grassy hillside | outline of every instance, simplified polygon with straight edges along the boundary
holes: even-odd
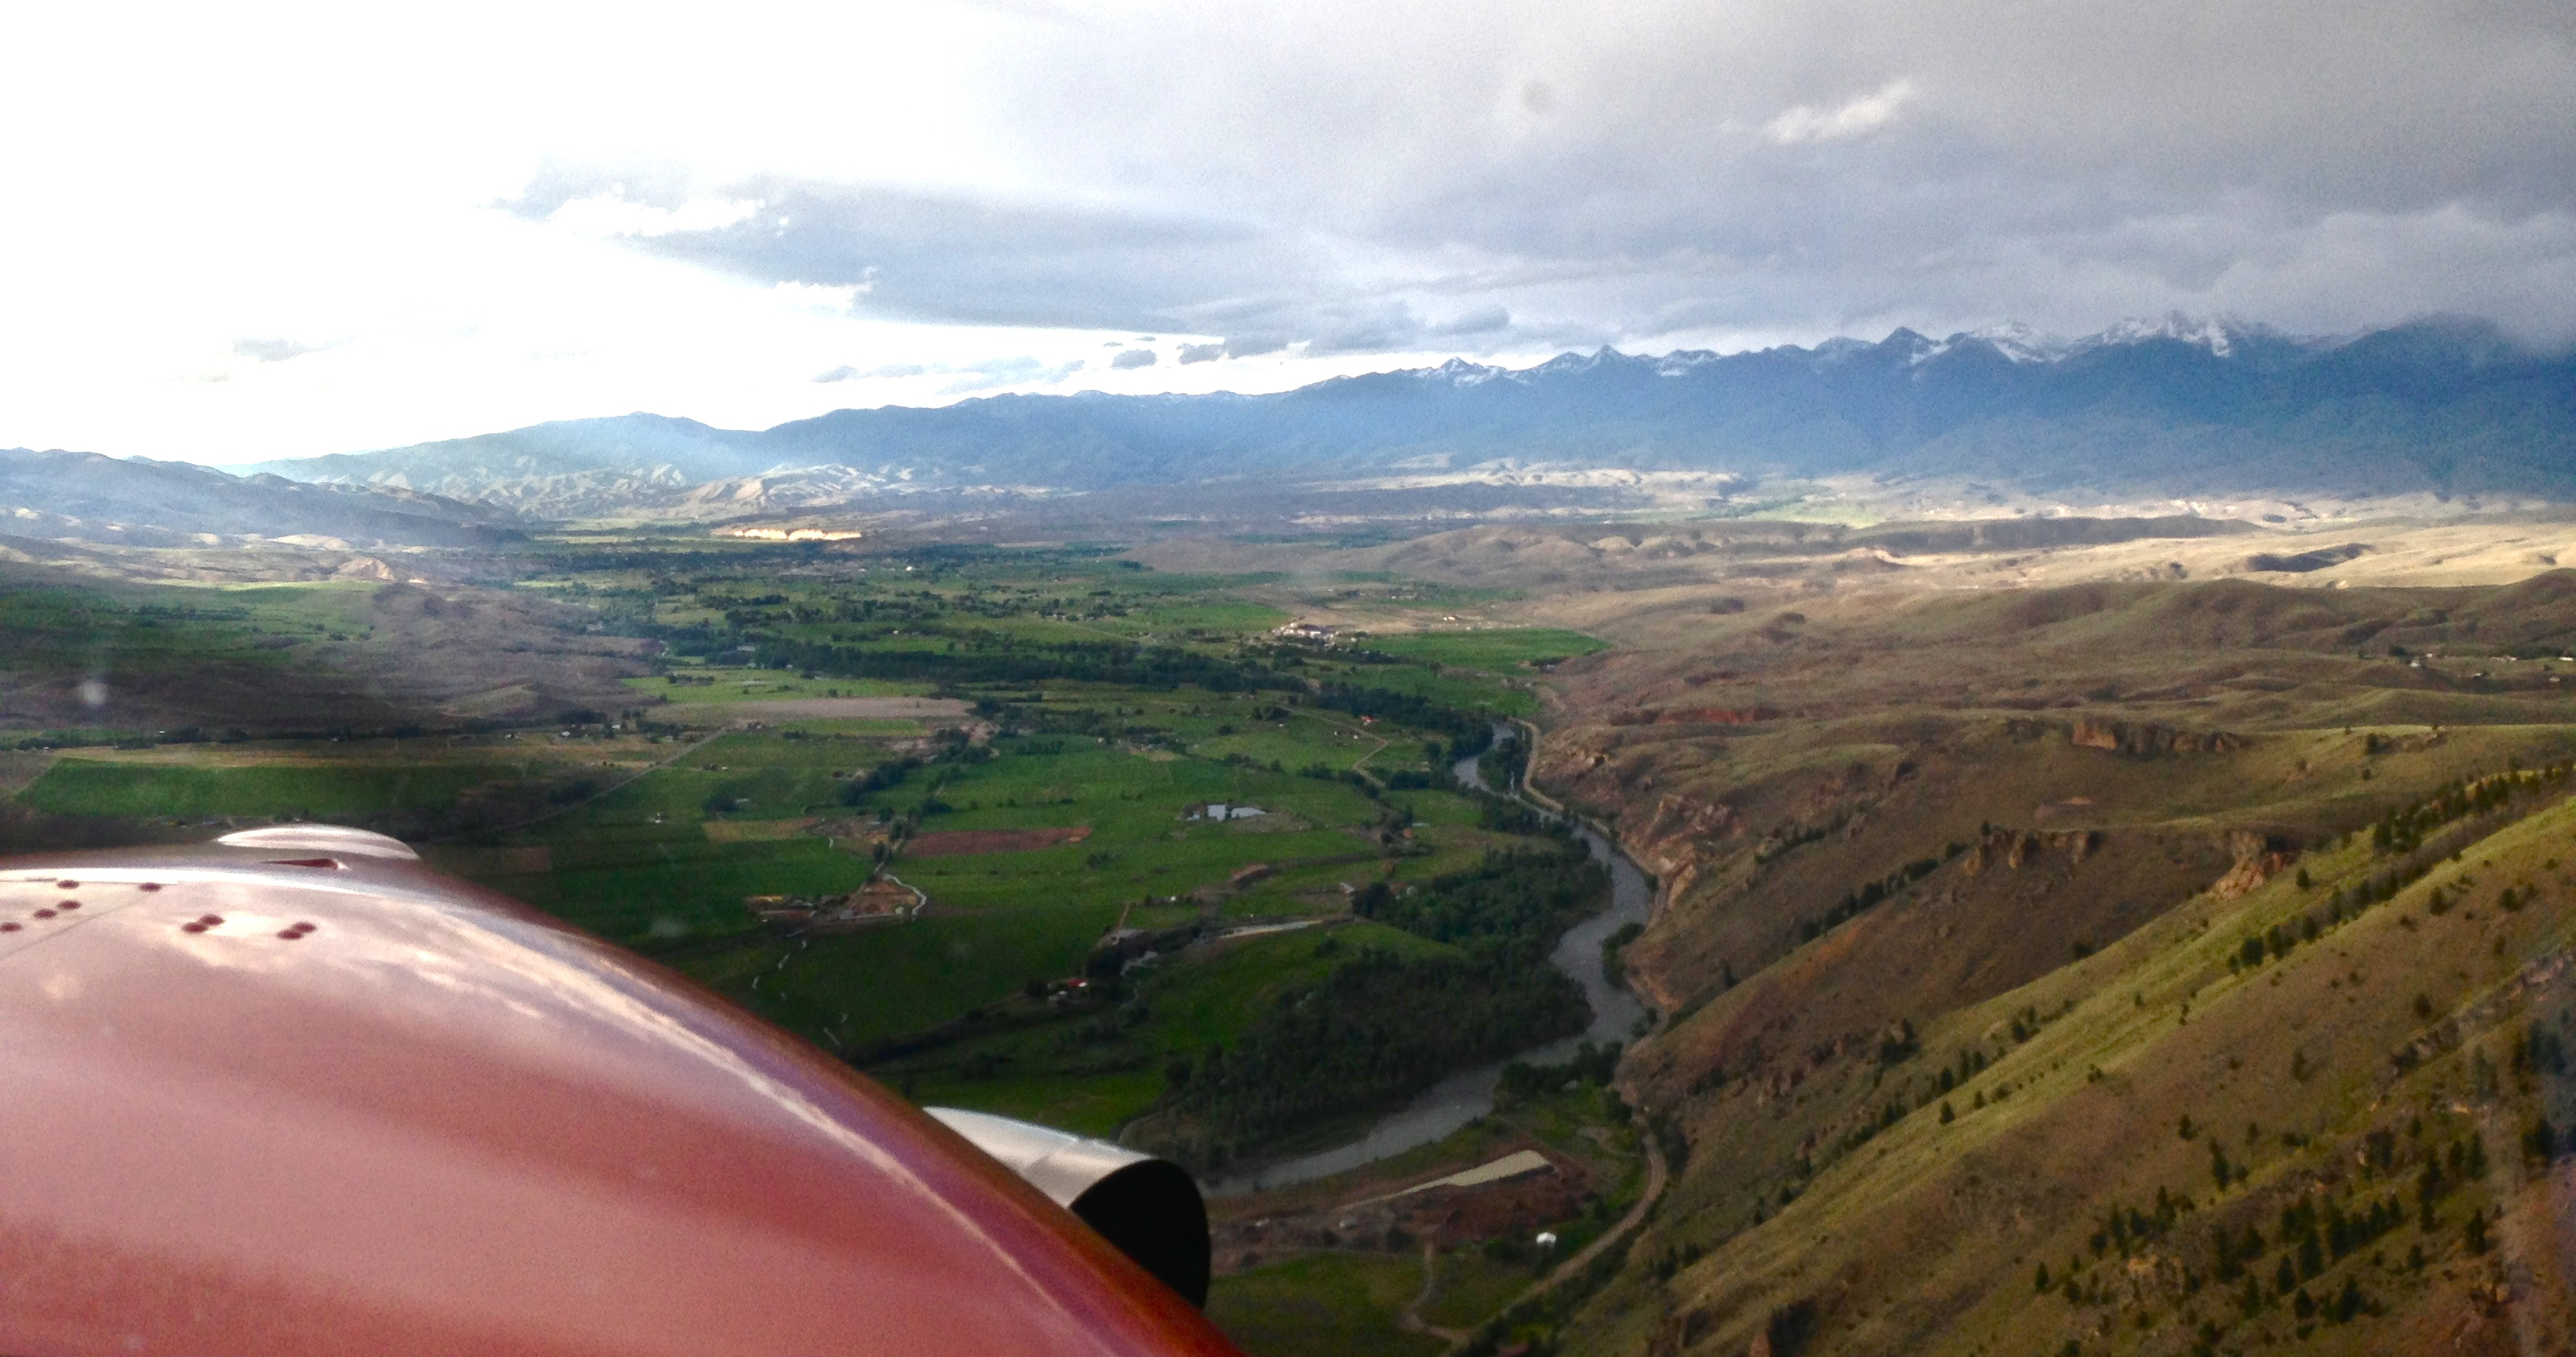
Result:
[[[1693,634],[1568,665],[1564,709],[1602,714],[1550,732],[1537,778],[1615,825],[1665,888],[1653,925],[1625,953],[1634,978],[1672,1017],[1626,1060],[1624,1082],[1684,1163],[1617,1280],[1564,1322],[1563,1350],[1614,1352],[2042,1352],[2403,1351],[2456,1338],[2467,1351],[2565,1332],[2546,1217],[2555,1159],[2524,1151],[2541,1117],[2563,1129],[2561,952],[2576,935],[2576,810],[2563,805],[2576,736],[2563,649],[2576,629],[2564,573],[2508,587],[2303,592],[2238,583],[2132,584],[1902,600],[1827,598],[1799,608],[1710,615]]]
[[[2457,820],[2410,853],[2358,832],[2234,900],[2205,892],[2095,955],[1914,1028],[1907,1040],[1816,1052],[1792,1081],[1658,1070],[1656,1111],[1693,1127],[1684,1182],[1632,1257],[1645,1261],[1588,1310],[1572,1336],[1583,1349],[1736,1353],[1768,1331],[1774,1352],[2210,1352],[2280,1348],[2349,1352],[2562,1350],[2570,1335],[2556,1213],[2576,1173],[2562,1150],[2572,1100],[2564,1053],[2576,992],[2567,978],[2576,921],[2576,817],[2561,770],[2521,777],[2509,802]],[[1744,1000],[1721,999],[1690,1025],[1725,1021]]]

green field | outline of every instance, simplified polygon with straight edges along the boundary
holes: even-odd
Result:
[[[166,745],[139,759],[61,756],[14,799],[29,810],[75,818],[318,819],[435,832],[429,859],[599,935],[660,957],[756,1012],[869,1067],[917,1096],[1111,1135],[1165,1098],[1167,1067],[1232,1043],[1357,955],[1430,958],[1456,949],[1349,915],[1353,892],[1376,881],[1405,890],[1514,842],[1480,827],[1478,806],[1438,783],[1451,741],[1530,708],[1530,695],[1483,672],[1593,644],[1570,633],[1510,631],[1404,637],[1378,657],[1279,644],[1270,634],[1290,614],[1242,590],[1276,581],[1156,574],[1090,549],[1014,552],[940,548],[783,573],[764,550],[609,550],[562,542],[539,549],[542,573],[524,584],[666,646],[662,673],[620,681],[628,707],[562,739],[556,725],[414,741]],[[368,591],[331,588],[142,593],[121,603],[121,634],[183,657],[277,635],[276,654],[364,629]],[[930,899],[922,916],[837,933],[761,923],[752,897],[840,898],[883,871]],[[762,701],[936,694],[974,704],[974,717],[942,722],[761,717]],[[0,597],[30,664],[95,622],[98,600],[43,591]],[[1096,946],[1121,925],[1178,938],[1128,974],[1094,968]],[[1077,1002],[1044,998],[1090,968],[1103,985]],[[1329,925],[1230,939],[1221,930],[1284,921]],[[1210,803],[1260,808],[1260,817],[1213,821],[1194,814]],[[721,731],[676,750],[674,730]]]
[[[1366,648],[1385,654],[1441,665],[1505,673],[1556,660],[1593,653],[1606,648],[1606,643],[1582,633],[1550,628],[1501,628],[1463,631],[1430,631],[1369,637]]]
[[[849,678],[807,679],[793,673],[749,668],[731,669],[674,668],[668,676],[628,678],[624,684],[636,694],[675,704],[727,704],[801,698],[915,696],[929,692],[926,685],[894,681]]]
[[[215,655],[271,655],[306,640],[366,631],[366,606],[375,586],[358,582],[252,586],[121,585],[90,588],[12,583],[0,589],[0,668],[12,671],[149,669],[184,664]]]
[[[1329,1253],[1303,1255],[1216,1280],[1207,1307],[1210,1318],[1253,1357],[1431,1357],[1445,1350],[1448,1344],[1433,1336],[1403,1333],[1397,1326],[1398,1313],[1422,1289],[1423,1271],[1420,1257]]]
[[[1136,1021],[1111,1033],[1089,1034],[1068,1052],[1063,1031],[1045,1027],[962,1042],[884,1066],[880,1072],[926,1102],[1018,1115],[1089,1134],[1108,1136],[1151,1107],[1164,1091],[1164,1067],[1172,1058],[1196,1058],[1212,1046],[1231,1044],[1282,994],[1313,983],[1356,949],[1375,946],[1414,955],[1440,950],[1440,946],[1378,925],[1360,924],[1328,930],[1309,929],[1214,944],[1202,955],[1185,955],[1145,973],[1136,983]],[[1081,938],[1077,959],[1096,933]]]
[[[1057,1016],[1025,992],[1075,975],[1110,929],[1340,916],[1356,886],[1381,878],[1401,886],[1470,864],[1502,840],[1477,828],[1477,808],[1448,791],[1378,792],[1340,778],[1428,777],[1445,759],[1442,733],[1304,704],[1294,692],[1308,678],[1507,715],[1529,711],[1528,694],[1432,658],[1365,662],[1324,650],[1277,649],[1267,635],[1288,614],[1237,596],[1237,580],[1155,574],[1083,554],[962,555],[910,558],[913,568],[808,583],[708,563],[679,589],[669,575],[646,597],[631,573],[567,571],[559,588],[600,601],[625,589],[678,655],[715,654],[744,639],[756,654],[813,655],[812,669],[672,667],[683,682],[631,680],[629,690],[689,710],[773,699],[933,692],[986,701],[977,720],[997,728],[964,757],[937,756],[890,785],[859,790],[856,775],[920,746],[920,725],[807,721],[719,736],[670,766],[512,840],[549,853],[545,872],[484,879],[594,931],[653,950],[740,1002],[872,1067],[917,1097],[1110,1134],[1162,1098],[1166,1064],[1235,1040],[1279,993],[1313,982],[1363,946],[1411,955],[1440,946],[1374,924],[1264,936],[1191,948],[1132,976],[1118,1005]],[[839,894],[868,879],[873,841],[900,826],[915,837],[998,831],[1083,831],[1080,840],[943,856],[897,850],[890,870],[933,902],[923,918],[853,933],[796,937],[756,926],[745,896]],[[1087,657],[1149,637],[1168,663],[1255,665],[1300,676],[1243,692],[1044,674],[1048,656]],[[1023,656],[1040,671],[1030,680],[978,683],[834,671],[883,663],[1005,674]],[[1211,822],[1190,814],[1209,802],[1261,807],[1260,819]],[[1528,651],[1524,635],[1478,654]],[[1389,821],[1413,827],[1389,850]]]
[[[1355,787],[1236,761],[1077,736],[1002,736],[984,760],[927,765],[891,788],[850,796],[848,775],[884,757],[888,742],[764,731],[730,734],[510,842],[547,852],[545,872],[484,875],[485,882],[600,934],[660,951],[707,983],[830,1048],[854,1052],[1012,1001],[1029,985],[1077,974],[1096,941],[1119,922],[1169,928],[1213,910],[1228,919],[1335,915],[1346,908],[1345,882],[1421,880],[1471,862],[1496,838],[1474,827],[1475,809],[1451,793],[1413,790],[1374,800]],[[1143,973],[1113,1039],[1067,1037],[1086,1023],[1049,1023],[940,1043],[882,1068],[921,1098],[1027,1116],[1107,1135],[1160,1097],[1163,1063],[1234,1039],[1271,993],[1312,980],[1356,947],[1412,954],[1440,946],[1372,924],[1243,939],[1194,951]],[[759,930],[742,901],[757,894],[828,895],[857,889],[873,870],[865,848],[798,831],[799,816],[854,828],[909,820],[919,834],[1082,827],[1083,840],[1023,850],[896,858],[892,871],[934,902],[925,918],[849,934],[790,938]],[[1165,729],[1213,731],[1227,713],[1201,696],[1127,692],[1089,695]],[[1350,761],[1342,725],[1298,718],[1267,731],[1286,761]],[[1410,852],[1391,858],[1368,834],[1395,806],[1416,820]],[[1215,823],[1187,817],[1206,802],[1261,806],[1262,818]],[[709,833],[735,826],[779,838],[718,842]],[[1272,873],[1237,887],[1230,878],[1257,863]],[[1420,769],[1422,734],[1397,732]]]
[[[1421,1315],[1428,1323],[1448,1328],[1469,1329],[1491,1317],[1533,1284],[1542,1272],[1531,1264],[1494,1260],[1472,1250],[1457,1250],[1439,1255],[1435,1267],[1437,1282],[1431,1299],[1422,1307]]]
[[[150,817],[250,816],[355,820],[390,810],[423,810],[451,803],[467,787],[515,775],[515,770],[486,765],[420,764],[314,764],[223,767],[130,763],[63,757],[18,797],[23,804],[60,815]]]

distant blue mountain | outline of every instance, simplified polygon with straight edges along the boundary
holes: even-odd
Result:
[[[296,480],[400,483],[409,477],[462,477],[481,482],[604,471],[642,473],[664,468],[689,485],[763,470],[773,462],[760,448],[767,434],[716,429],[692,420],[637,413],[623,416],[556,421],[509,431],[379,451],[278,461],[241,468],[246,474],[280,474]]]
[[[0,535],[154,547],[212,546],[242,539],[303,535],[339,539],[358,548],[386,545],[487,546],[523,538],[522,523],[506,510],[396,488],[302,483],[269,475],[235,476],[187,463],[107,457],[96,453],[0,448]]]
[[[1428,457],[1456,467],[1497,461],[1802,475],[1979,476],[2044,491],[2517,494],[2576,500],[2576,359],[2522,349],[2485,322],[2434,319],[2338,342],[2176,319],[2055,345],[2005,331],[1932,339],[1903,329],[1876,343],[1848,340],[1727,355],[1693,351],[1641,358],[1606,349],[1512,370],[1454,361],[1435,368],[1340,378],[1272,396],[997,396],[944,407],[843,410],[754,433],[645,414],[582,420],[392,450],[267,464],[257,469],[297,479],[384,485],[544,508],[544,484],[660,490],[796,467],[849,467],[866,484],[908,474],[913,483],[1100,489],[1250,477],[1345,478]]]

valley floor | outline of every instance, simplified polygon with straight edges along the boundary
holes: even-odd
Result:
[[[1285,548],[1166,539],[1138,548],[667,544],[572,534],[481,585],[335,580],[273,586],[16,575],[0,591],[0,843],[53,845],[204,837],[230,825],[308,818],[367,824],[419,841],[432,861],[674,965],[916,1099],[1003,1112],[1162,1148],[1210,1174],[1345,1138],[1435,1079],[1580,1031],[1584,1006],[1546,951],[1601,902],[1599,872],[1536,816],[1448,775],[1460,756],[1508,778],[1515,753],[1486,750],[1497,719],[1541,728],[1530,784],[1610,829],[1656,880],[1655,915],[1601,958],[1657,1015],[1630,1047],[1509,1073],[1496,1111],[1434,1145],[1295,1189],[1218,1200],[1217,1315],[1257,1357],[1318,1353],[2185,1353],[2563,1350],[2576,1340],[2563,1221],[2576,1209],[2576,777],[2576,572],[2554,569],[2563,523],[2340,524],[2324,537],[2161,520],[1851,527],[1771,521],[1486,526],[1401,540]],[[1530,1153],[1543,1170],[1407,1191]]]

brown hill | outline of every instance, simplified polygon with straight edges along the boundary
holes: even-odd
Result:
[[[2057,590],[1896,595],[1850,591],[1721,614],[1641,598],[1659,639],[1559,666],[1560,721],[1543,743],[1534,780],[1610,823],[1664,887],[1655,921],[1625,953],[1638,987],[1674,1016],[1627,1059],[1626,1085],[1686,1158],[1670,1195],[1619,1275],[1557,1334],[1567,1351],[1663,1353],[2404,1350],[2434,1338],[2472,1352],[2569,1332],[2545,1185],[2558,1170],[2518,1146],[2562,1091],[2530,1033],[2558,1031],[2560,951],[2576,939],[2576,882],[2553,855],[2576,828],[2562,782],[2535,783],[2436,827],[2434,846],[2372,845],[2371,827],[2451,786],[2576,759],[2576,664],[2576,574],[2557,571],[2515,584],[2453,589],[2290,589],[2244,581],[2090,583]],[[2429,1233],[2413,1184],[2454,1142],[2486,1149],[2436,1191]],[[2468,1212],[2505,1211],[2475,1253]],[[2421,871],[2392,901],[2375,898],[2392,873]],[[2285,1206],[2291,1287],[2277,1289]],[[2216,1181],[2211,1150],[2252,1178]],[[2311,1268],[2299,1255],[2312,1222],[2323,1252]],[[2285,961],[2260,940],[2285,928]]]

